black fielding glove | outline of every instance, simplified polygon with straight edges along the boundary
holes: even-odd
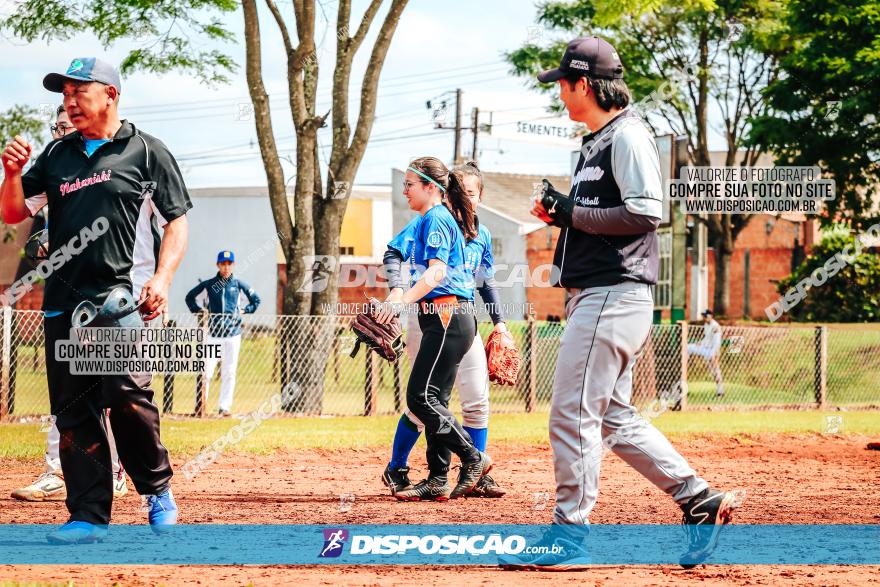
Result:
[[[572,227],[572,217],[575,204],[571,198],[555,189],[547,179],[543,179],[543,188],[541,194],[541,204],[553,220],[552,224],[556,226],[565,227]]]

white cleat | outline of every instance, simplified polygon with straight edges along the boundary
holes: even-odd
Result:
[[[67,495],[65,482],[61,473],[57,472],[47,471],[40,475],[34,483],[28,486],[17,489],[10,495],[15,499],[26,501],[61,501],[65,500]]]
[[[113,487],[113,498],[116,499],[120,498],[127,494],[128,490],[126,478],[124,471],[120,471],[114,476]]]

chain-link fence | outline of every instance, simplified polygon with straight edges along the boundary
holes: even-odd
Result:
[[[634,372],[634,403],[644,405],[666,394],[679,409],[807,408],[825,406],[880,407],[880,325],[722,327],[721,351],[713,356],[702,356],[694,348],[702,344],[701,326],[656,325]],[[246,413],[260,408],[267,400],[280,393],[282,412],[300,415],[373,415],[398,413],[404,407],[410,364],[407,355],[393,365],[362,349],[354,359],[349,356],[356,340],[349,329],[350,316],[244,316],[232,412]],[[3,309],[0,336],[0,418],[9,421],[48,413],[42,312]],[[491,385],[491,409],[494,414],[548,411],[559,344],[565,324],[537,321],[508,322],[508,326],[522,351],[523,364],[516,387]],[[211,374],[182,373],[154,375],[155,401],[165,413],[209,415],[217,413],[221,369]],[[195,314],[170,317],[177,327],[197,328],[201,325]],[[483,322],[479,328],[484,341],[493,327]],[[454,391],[451,406],[459,405]]]

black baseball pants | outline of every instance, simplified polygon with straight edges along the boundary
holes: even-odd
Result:
[[[470,437],[448,408],[449,400],[460,362],[473,343],[476,332],[476,321],[472,310],[466,302],[442,311],[419,311],[419,323],[422,333],[421,345],[412,367],[407,389],[407,407],[425,426],[427,463],[432,477],[446,477],[453,452],[465,463],[479,460],[479,454]]]
[[[113,491],[112,469],[103,409],[110,408],[110,421],[121,463],[141,495],[160,494],[169,487],[172,471],[168,453],[160,439],[159,410],[152,401],[151,374],[113,375],[72,375],[70,362],[55,360],[55,341],[70,338],[71,311],[57,316],[45,318],[45,347],[48,383],[51,410],[60,433],[60,461],[67,489],[66,505],[70,514],[70,521],[82,521],[104,525],[110,522]]]

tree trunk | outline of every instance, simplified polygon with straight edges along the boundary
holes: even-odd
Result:
[[[244,0],[242,4],[245,24],[246,58],[246,72],[250,96],[254,107],[255,125],[262,158],[267,177],[270,205],[287,265],[288,284],[295,282],[297,275],[291,275],[291,265],[290,260],[295,258],[295,230],[287,202],[285,181],[274,137],[268,98],[262,78],[260,28],[255,0]],[[289,288],[284,290],[282,301],[283,314],[292,308],[293,298],[287,295]]]
[[[696,152],[693,157],[697,166],[706,166],[710,165],[708,142],[708,106],[709,74],[708,68],[709,52],[709,37],[708,30],[704,28],[701,32],[699,38],[699,62],[698,85],[698,98],[695,107],[695,115],[697,134]]]
[[[730,301],[730,269],[734,248],[733,228],[728,215],[721,215],[720,229],[712,240],[715,251],[715,286],[713,304],[713,310],[716,315],[725,316],[729,315]]]
[[[335,313],[334,309],[338,299],[338,277],[341,263],[334,261],[340,259],[340,237],[342,220],[347,201],[330,199],[333,191],[329,188],[328,198],[314,201],[315,232],[315,255],[322,258],[335,259],[330,265],[331,271],[326,288],[319,288],[313,295],[311,313],[315,315],[331,315]]]
[[[352,59],[368,33],[372,21],[382,4],[382,0],[371,0],[355,35],[348,34],[351,0],[339,0],[337,28],[337,57],[333,80],[333,143],[326,187],[322,186],[318,153],[317,131],[327,120],[315,114],[318,74],[318,62],[315,41],[315,0],[298,0],[293,3],[298,45],[294,44],[281,11],[273,0],[265,0],[268,9],[278,26],[286,53],[289,102],[296,134],[296,179],[291,220],[286,190],[268,115],[268,102],[261,74],[258,16],[254,0],[244,0],[249,85],[254,103],[261,102],[257,129],[264,160],[276,166],[269,180],[270,199],[285,258],[285,283],[282,293],[282,313],[277,330],[280,381],[282,389],[282,406],[286,411],[315,414],[321,413],[327,353],[337,329],[336,318],[320,316],[336,304],[340,229],[351,185],[364,153],[374,118],[379,75],[395,29],[407,0],[393,0],[375,40],[362,82],[360,111],[353,137],[348,121],[348,96]],[[314,271],[320,267],[326,271],[319,275]],[[345,182],[341,195],[339,182]]]

